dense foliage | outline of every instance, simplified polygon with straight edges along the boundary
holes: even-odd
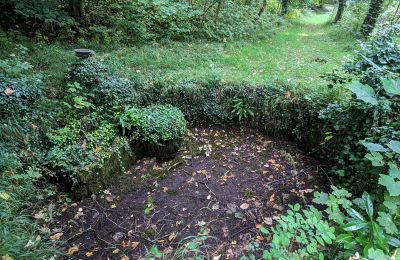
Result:
[[[297,259],[337,256],[344,258],[389,259],[400,246],[399,228],[400,202],[400,51],[398,26],[391,26],[362,43],[360,49],[341,71],[327,76],[329,86],[345,93],[338,96],[307,91],[294,93],[290,81],[273,80],[270,85],[224,82],[216,69],[203,81],[187,79],[180,81],[157,80],[142,81],[120,75],[118,59],[112,70],[98,58],[76,59],[70,64],[63,64],[56,87],[50,75],[41,75],[28,61],[30,53],[27,48],[7,42],[7,36],[19,40],[21,28],[38,43],[57,39],[84,44],[88,41],[107,44],[116,42],[130,44],[154,41],[207,39],[220,41],[255,36],[259,30],[264,34],[285,21],[297,18],[305,8],[320,8],[325,1],[206,1],[138,0],[110,1],[62,0],[54,1],[0,0],[1,24],[10,34],[1,34],[0,43],[5,46],[0,61],[0,257],[7,259],[46,259],[58,254],[58,242],[49,240],[48,220],[54,215],[52,204],[32,218],[33,212],[52,198],[62,202],[69,199],[59,193],[61,189],[78,197],[100,193],[142,154],[142,150],[157,157],[159,147],[173,147],[158,153],[164,155],[176,152],[187,130],[187,125],[206,124],[232,125],[256,129],[265,134],[295,141],[305,150],[324,160],[332,167],[326,176],[335,183],[330,193],[316,192],[314,202],[320,206],[301,209],[298,204],[291,206],[286,215],[280,216],[270,230],[261,226],[260,231],[269,244],[255,249],[267,260],[276,257]],[[365,1],[348,1],[339,27],[358,29],[369,7]],[[43,60],[35,61],[41,68],[52,65],[45,52]],[[146,215],[153,211],[153,199],[148,197]],[[389,8],[385,6],[396,20],[398,10]],[[152,247],[150,254],[160,257],[157,247]],[[135,68],[138,75],[141,68]]]

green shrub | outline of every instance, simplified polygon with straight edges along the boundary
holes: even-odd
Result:
[[[0,112],[2,115],[0,121],[10,117],[13,117],[27,113],[29,109],[31,109],[40,98],[41,96],[41,89],[40,85],[30,82],[25,82],[18,79],[14,79],[5,77],[0,74]]]
[[[52,145],[47,156],[47,164],[59,174],[59,178],[63,180],[75,190],[81,194],[88,193],[96,193],[110,183],[110,179],[117,176],[124,167],[122,159],[123,155],[130,154],[130,147],[127,139],[116,136],[115,125],[108,123],[99,123],[98,126],[85,125],[92,120],[89,118],[86,122],[77,120],[70,122],[70,124],[57,130],[56,132],[49,134],[49,139]],[[114,167],[114,176],[101,175],[108,166]],[[110,160],[116,160],[120,163],[111,163]],[[83,190],[79,189],[86,189],[89,191]]]
[[[351,62],[344,65],[345,71],[360,78],[361,83],[368,84],[373,87],[377,87],[380,91],[380,77],[390,74],[394,76],[400,76],[400,45],[398,41],[398,34],[400,30],[399,26],[388,26],[383,32],[371,40],[361,44],[361,50],[357,52],[359,55]]]
[[[93,100],[94,104],[100,107],[104,107],[104,109],[116,107],[123,107],[135,105],[140,104],[140,97],[136,92],[134,84],[130,80],[121,78],[114,76],[108,76],[100,79],[98,83],[92,86],[90,92],[86,95]]]
[[[67,78],[69,82],[78,82],[83,86],[90,89],[94,85],[99,83],[102,78],[108,75],[108,70],[105,65],[95,58],[91,57],[85,59],[81,59],[74,63],[70,69],[69,74]]]
[[[158,145],[162,145],[164,142],[172,140],[179,140],[183,138],[187,131],[187,124],[184,115],[178,108],[167,105],[155,105],[144,108],[142,111],[140,122],[139,121],[137,132],[138,138],[142,141]]]

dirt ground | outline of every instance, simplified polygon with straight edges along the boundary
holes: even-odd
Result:
[[[201,259],[238,259],[252,249],[250,243],[255,240],[263,248],[267,247],[268,241],[259,231],[260,225],[270,229],[277,217],[284,213],[289,204],[300,203],[303,207],[311,203],[312,192],[316,190],[326,190],[328,184],[320,163],[302,152],[292,144],[288,142],[271,139],[249,129],[214,128],[193,128],[178,156],[170,161],[161,162],[148,158],[138,161],[124,176],[101,195],[59,206],[62,213],[57,219],[52,229],[63,234],[63,239],[67,241],[64,248],[71,258],[82,259],[138,259],[163,253],[166,259],[188,259],[197,256]]]

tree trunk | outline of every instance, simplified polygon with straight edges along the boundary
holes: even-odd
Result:
[[[262,5],[258,13],[258,17],[262,17],[261,16],[264,12],[266,8],[268,0],[263,0]]]
[[[281,11],[280,15],[283,16],[286,14],[287,14],[290,0],[281,0]]]
[[[372,32],[376,24],[378,18],[382,10],[384,0],[371,0],[367,16],[365,18],[363,23],[361,27],[361,32],[363,36],[368,37]]]
[[[69,0],[69,7],[71,15],[75,20],[83,25],[85,20],[84,19],[84,7],[82,1],[83,0]]]
[[[337,12],[335,17],[334,22],[335,23],[339,22],[342,18],[343,13],[345,6],[345,0],[339,0],[339,3]]]

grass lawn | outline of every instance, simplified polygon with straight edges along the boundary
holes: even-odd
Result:
[[[314,90],[323,84],[319,76],[323,73],[331,71],[340,65],[347,55],[351,55],[355,46],[355,39],[346,35],[337,33],[338,29],[328,23],[332,14],[328,13],[317,14],[313,13],[305,16],[296,23],[264,40],[221,43],[173,43],[166,45],[153,44],[140,47],[129,47],[117,49],[100,55],[105,62],[122,74],[128,77],[135,77],[145,81],[160,80],[166,81],[193,80],[206,81],[211,78],[221,80],[226,83],[235,82],[241,82],[253,84],[267,84],[285,81],[291,83],[303,90],[308,89]]]

